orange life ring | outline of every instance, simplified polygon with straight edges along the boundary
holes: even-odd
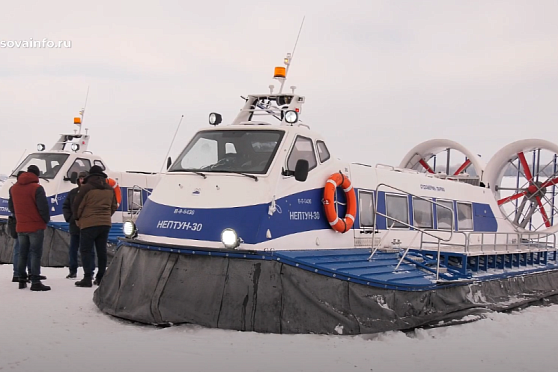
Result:
[[[335,173],[330,176],[326,182],[323,201],[326,217],[331,227],[342,234],[351,229],[354,223],[357,209],[356,198],[355,192],[349,179],[341,173]],[[336,188],[340,186],[343,188],[347,201],[347,205],[345,217],[341,218],[337,215],[334,200]]]
[[[107,178],[106,181],[110,186],[114,189],[117,203],[117,207],[119,207],[122,201],[121,190],[116,180],[115,180],[111,178]]]

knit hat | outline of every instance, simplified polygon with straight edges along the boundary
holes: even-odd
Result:
[[[39,168],[35,165],[31,165],[27,168],[27,172],[29,172],[35,174],[37,177],[40,176],[40,172]]]
[[[108,177],[106,173],[104,173],[102,168],[99,166],[95,165],[91,167],[89,171],[89,175],[85,178],[88,178],[92,176],[99,176],[103,178],[107,178]]]

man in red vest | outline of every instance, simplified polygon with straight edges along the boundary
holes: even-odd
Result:
[[[51,289],[50,287],[42,284],[40,274],[40,266],[43,248],[44,232],[46,228],[46,224],[50,219],[49,207],[44,188],[39,183],[40,169],[34,165],[30,165],[25,173],[21,174],[16,183],[10,188],[9,209],[15,216],[17,221],[16,228],[20,249],[20,253],[18,265],[19,279],[19,289],[26,289],[27,277],[26,269],[28,257],[30,255],[30,270],[29,274],[32,284],[30,289],[33,291],[47,291]]]

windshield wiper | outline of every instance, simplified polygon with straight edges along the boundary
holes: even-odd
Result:
[[[258,181],[258,177],[254,175],[241,172],[233,171],[222,171],[224,172],[236,174],[239,174],[253,179],[257,182]]]
[[[254,175],[249,174],[241,172],[232,172],[230,173],[240,174],[247,177],[254,179],[257,183],[258,180],[258,177]]]
[[[50,182],[49,179],[48,179],[43,176],[39,176],[38,178],[46,180],[48,182]]]
[[[173,170],[168,171],[171,172],[189,172],[194,173],[201,176],[205,179],[208,177],[203,173],[195,170],[189,169],[175,169]]]
[[[254,175],[241,172],[237,171],[227,170],[212,170],[211,173],[224,173],[239,174],[253,179],[257,182],[258,181],[258,177]]]

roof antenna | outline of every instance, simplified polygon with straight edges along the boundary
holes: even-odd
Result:
[[[286,65],[285,76],[281,79],[281,85],[279,90],[279,94],[281,94],[283,89],[284,83],[288,74],[289,68],[290,66],[295,53],[299,38],[301,33],[305,18],[305,16],[304,16],[300,26],[299,30],[292,53],[287,53],[287,55],[284,60],[284,64]]]
[[[184,115],[181,115],[181,117],[176,130],[173,138],[170,145],[166,155],[165,158],[165,160],[162,166],[161,167],[160,173],[162,173],[164,168],[165,164],[167,164],[167,170],[170,166],[170,159],[168,156],[171,150],[173,144],[178,132],[182,122]]]
[[[12,171],[12,176],[13,174],[13,173],[21,163],[21,161],[26,152],[26,150],[25,148],[19,159],[17,163],[15,168]]]
[[[85,101],[84,106],[79,112],[80,116],[78,119],[78,117],[74,118],[74,124],[78,125],[79,127],[78,135],[81,134],[81,130],[84,118],[84,114],[87,103],[89,91],[90,86],[88,86],[86,97]]]

